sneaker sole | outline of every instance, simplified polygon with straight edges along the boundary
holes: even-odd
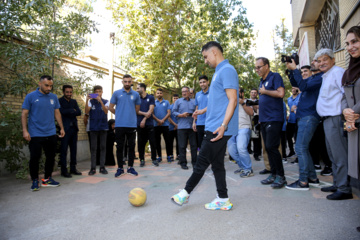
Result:
[[[228,211],[232,209],[233,205],[232,203],[230,206],[218,208],[207,208],[205,205],[205,209],[210,210],[219,210]]]
[[[311,186],[320,186],[320,183],[307,183]]]
[[[41,187],[56,187],[60,186],[60,184],[58,185],[48,185],[44,184],[46,185],[41,184]]]
[[[310,189],[308,188],[293,188],[286,186],[285,187],[286,189],[300,191],[307,191]]]
[[[254,174],[250,174],[248,175],[241,176],[240,174],[241,179],[242,178],[246,178],[254,176]]]
[[[120,177],[126,174],[124,173],[122,174],[121,174],[118,176],[115,175],[115,179],[116,178]]]
[[[171,199],[173,203],[177,205],[177,206],[181,206],[189,202],[188,201],[188,200],[183,203],[182,204],[174,200],[173,196]]]
[[[127,174],[135,176],[139,176],[138,175],[137,173],[136,175],[131,173],[127,173]]]
[[[329,174],[321,174],[319,175],[326,176],[330,176],[334,174],[330,173],[327,173]]]

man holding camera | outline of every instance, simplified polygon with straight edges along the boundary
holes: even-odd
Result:
[[[259,120],[261,123],[261,130],[265,145],[265,148],[268,154],[271,169],[271,173],[268,178],[261,181],[262,184],[269,185],[274,188],[281,188],[287,184],[284,174],[284,170],[281,155],[278,149],[280,141],[281,132],[284,120],[283,98],[285,94],[283,80],[279,73],[270,72],[270,64],[268,58],[261,57],[256,59],[255,68],[257,73],[261,78],[259,89],[260,94],[259,105]]]
[[[258,90],[257,88],[253,88],[250,92],[250,99],[247,99],[246,105],[253,106],[253,109],[254,113],[252,119],[252,129],[255,133],[253,136],[253,133],[249,142],[248,149],[249,153],[253,152],[253,156],[256,161],[260,161],[260,159],[262,148],[260,131],[260,127],[258,111],[258,106],[259,102],[258,97]],[[251,140],[253,143],[253,151],[251,149]]]
[[[227,142],[229,155],[235,160],[239,167],[240,168],[233,173],[240,174],[240,177],[244,178],[253,176],[252,164],[249,153],[247,149],[251,136],[251,117],[254,113],[253,107],[249,106],[248,102],[253,103],[253,102],[244,99],[244,89],[240,87],[239,90],[239,112],[238,116],[239,120],[239,127],[237,135],[233,135]]]
[[[319,122],[320,118],[316,110],[316,103],[322,82],[322,77],[323,73],[317,73],[305,79],[303,79],[301,72],[296,67],[295,61],[291,58],[291,62],[286,62],[286,66],[289,71],[289,78],[293,87],[298,87],[302,93],[300,96],[296,112],[297,125],[298,129],[295,148],[298,157],[299,169],[299,180],[298,180],[291,184],[286,186],[287,189],[294,190],[309,190],[309,185],[319,185],[319,183],[309,150],[309,144],[316,129]],[[314,69],[318,69],[318,63],[315,58],[311,63]]]

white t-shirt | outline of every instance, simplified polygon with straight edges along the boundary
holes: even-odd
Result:
[[[246,113],[242,105],[240,103],[239,106],[239,129],[242,129],[247,128],[251,129],[251,116]]]

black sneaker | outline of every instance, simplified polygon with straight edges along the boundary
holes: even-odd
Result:
[[[258,173],[262,175],[269,174],[272,172],[266,169],[263,170]]]
[[[91,168],[88,174],[89,175],[93,175],[97,172],[96,171],[93,167],[92,170]]]
[[[328,186],[330,187],[325,187],[321,188],[321,191],[324,192],[336,192],[337,191],[337,187],[335,186]]]
[[[276,176],[275,180],[274,181],[271,185],[272,188],[280,189],[281,188],[285,186],[286,186],[287,182],[285,176],[281,177],[282,176]]]
[[[295,152],[291,152],[285,157],[288,158],[289,158],[295,155]]]
[[[157,160],[153,160],[152,163],[154,166],[158,167],[159,165],[158,161]]]
[[[322,171],[321,165],[314,165],[315,171],[317,172],[321,172],[321,169]]]
[[[320,184],[319,179],[313,180],[312,181],[309,177],[308,180],[308,184],[311,186],[320,186]]]
[[[304,185],[298,180],[293,183],[286,186],[285,187],[286,189],[293,190],[297,190],[304,191],[309,190],[309,184],[307,183]]]
[[[290,163],[292,164],[298,164],[298,158],[297,158],[292,162]]]
[[[108,174],[108,171],[104,168],[106,167],[101,167],[99,172],[103,174]]]
[[[323,170],[322,170],[320,174],[323,176],[328,176],[333,175],[332,168],[327,166],[325,166]]]
[[[254,156],[254,160],[256,161],[260,161],[260,160],[259,156]]]
[[[275,180],[275,176],[271,174],[268,176],[269,177],[261,181],[261,184],[267,185],[272,184]]]
[[[144,167],[145,165],[145,161],[144,160],[140,160],[140,167]]]

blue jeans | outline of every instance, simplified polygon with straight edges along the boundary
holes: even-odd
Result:
[[[308,178],[313,180],[317,179],[317,177],[309,150],[309,145],[315,131],[319,122],[317,118],[311,115],[298,119],[298,130],[297,134],[295,150],[298,157],[299,167],[299,181],[308,183]]]
[[[250,170],[252,169],[252,165],[249,153],[248,152],[247,147],[249,143],[251,136],[251,129],[247,129],[246,128],[242,129],[239,129],[237,135],[233,136],[229,139],[227,143],[228,147],[228,151],[230,155],[237,163],[239,167],[245,170]]]

